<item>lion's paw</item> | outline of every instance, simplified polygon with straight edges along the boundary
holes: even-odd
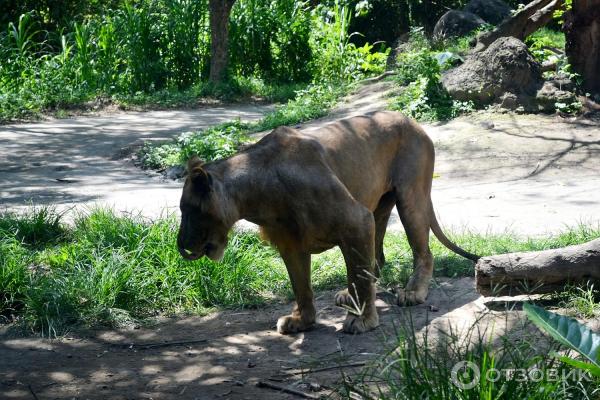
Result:
[[[311,328],[314,323],[308,323],[304,321],[301,317],[292,315],[287,315],[279,318],[277,324],[277,329],[278,333],[283,334],[289,334],[307,330]]]
[[[420,304],[425,302],[428,293],[425,291],[420,291],[406,290],[399,287],[396,291],[397,300],[397,304],[401,306],[410,306]]]
[[[343,331],[347,333],[358,334],[366,332],[375,329],[379,325],[379,321],[378,314],[375,312],[368,316],[361,316],[349,313],[346,318],[343,325]]]
[[[339,307],[343,307],[346,306],[351,307],[355,304],[354,303],[349,293],[348,289],[344,289],[337,292],[334,297],[335,305]]]

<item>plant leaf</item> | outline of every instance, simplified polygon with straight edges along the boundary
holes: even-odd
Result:
[[[574,319],[550,312],[540,307],[528,303],[524,303],[523,308],[530,320],[543,331],[548,333],[555,339],[561,343],[575,350],[590,361],[595,366],[600,368],[600,362],[599,358],[600,348],[600,335],[594,333],[587,327]]]
[[[580,361],[566,356],[556,355],[559,360],[565,363],[580,369],[588,371],[595,376],[600,377],[600,368],[593,364]]]

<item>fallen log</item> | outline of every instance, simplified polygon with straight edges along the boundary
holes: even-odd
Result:
[[[586,243],[557,249],[534,252],[511,253],[480,258],[475,267],[477,289],[483,296],[495,296],[550,293],[563,291],[569,285],[584,284],[589,283],[594,284],[596,288],[600,289],[600,239],[596,239]]]
[[[483,51],[492,43],[500,37],[512,36],[522,41],[528,36],[552,20],[554,12],[563,6],[563,0],[535,0],[530,3],[510,17],[503,20],[494,30],[480,34],[477,39],[477,43],[474,50],[476,52]]]

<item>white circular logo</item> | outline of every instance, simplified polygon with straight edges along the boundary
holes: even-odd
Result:
[[[471,389],[475,387],[479,382],[480,378],[480,370],[478,366],[474,363],[470,361],[461,361],[455,364],[451,371],[451,379],[453,384],[457,387],[463,389]]]

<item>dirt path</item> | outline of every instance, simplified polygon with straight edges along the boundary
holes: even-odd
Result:
[[[259,105],[229,105],[177,111],[130,112],[98,117],[80,117],[69,119],[57,119],[35,123],[0,126],[0,208],[19,209],[29,204],[54,204],[60,209],[96,204],[109,205],[123,211],[141,210],[144,215],[155,217],[176,207],[180,183],[162,180],[157,174],[140,170],[133,165],[129,156],[145,141],[162,141],[174,137],[183,132],[197,130],[238,118],[247,121],[260,119],[273,106]]]
[[[312,331],[292,336],[280,336],[272,329],[278,317],[289,312],[290,305],[274,305],[258,310],[224,311],[201,317],[165,320],[155,326],[108,331],[81,332],[53,342],[32,337],[21,338],[5,328],[0,328],[0,398],[29,399],[73,398],[78,399],[284,399],[297,397],[254,386],[257,381],[271,378],[273,383],[309,392],[309,383],[320,389],[315,394],[327,394],[340,380],[340,369],[293,375],[300,368],[319,368],[367,362],[387,344],[392,344],[396,327],[410,316],[416,329],[430,327],[464,329],[478,319],[493,321],[495,335],[505,330],[518,334],[524,328],[520,312],[493,311],[490,302],[477,294],[471,277],[457,280],[438,279],[426,303],[406,310],[393,305],[389,298],[382,294],[377,302],[383,325],[373,332],[355,337],[340,333],[344,312],[332,306],[333,292],[322,293],[317,300],[319,325]],[[424,126],[436,143],[438,157],[433,191],[434,203],[444,225],[476,231],[502,231],[512,228],[516,233],[537,235],[559,230],[566,224],[598,221],[600,193],[600,122],[596,120],[567,120],[552,116],[522,116],[480,113],[449,122]],[[177,204],[181,183],[161,181],[157,176],[148,176],[119,159],[120,149],[145,138],[162,138],[237,116],[248,119],[258,118],[265,108],[253,107],[243,109],[201,110],[189,112],[126,114],[96,119],[79,119],[0,127],[0,193],[2,205],[10,209],[21,207],[28,196],[37,203],[88,204],[95,202],[116,205],[118,209],[142,209],[144,214],[155,217],[164,204],[172,210]],[[387,83],[362,88],[329,117],[303,126],[311,130],[331,120],[384,108]],[[184,341],[206,340],[189,345],[144,348],[142,344]],[[396,215],[391,222],[391,229],[401,229]],[[357,371],[347,366],[344,371]]]
[[[556,232],[580,222],[597,224],[600,219],[598,208],[600,197],[600,119],[565,119],[555,116],[533,115],[493,114],[484,112],[459,118],[449,122],[423,125],[435,142],[437,151],[436,172],[439,177],[434,180],[433,199],[440,220],[445,229],[502,232],[509,230],[522,235],[540,235]],[[99,204],[112,206],[122,211],[138,211],[147,216],[156,217],[166,212],[177,212],[181,183],[165,180],[155,174],[142,171],[134,167],[126,156],[144,140],[164,140],[185,131],[201,128],[238,117],[247,120],[255,120],[270,108],[265,106],[232,106],[183,111],[164,111],[140,113],[125,113],[102,117],[88,117],[0,127],[0,208],[15,209],[24,208],[28,204],[54,204],[61,208]],[[332,121],[385,108],[387,102],[386,95],[393,89],[389,83],[381,82],[360,88],[327,117],[299,126],[301,129],[312,130]],[[390,222],[390,230],[402,230],[398,217],[395,213]]]

